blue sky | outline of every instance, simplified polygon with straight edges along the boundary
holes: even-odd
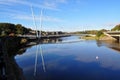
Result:
[[[120,4],[119,6],[120,0],[0,0],[0,22],[7,22],[17,24],[21,24],[26,27],[30,28],[35,29],[35,27],[33,23],[33,19],[31,9],[31,4],[33,7],[33,9],[36,21],[37,27],[37,29],[40,29],[40,12],[43,7],[43,24],[42,30],[51,31],[57,30],[58,31],[75,31],[90,30],[95,29],[93,30],[104,29],[110,29],[114,27],[116,25],[120,23]]]

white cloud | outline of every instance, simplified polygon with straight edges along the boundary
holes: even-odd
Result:
[[[45,16],[43,19],[44,21],[57,22],[62,22],[62,20],[57,18],[54,18],[49,16]]]
[[[54,0],[58,3],[67,3],[67,0]]]
[[[10,15],[15,14],[25,14],[27,13],[22,11],[9,8],[4,8],[6,9],[3,9],[0,13],[5,13]]]
[[[25,15],[18,14],[14,14],[10,17],[14,19],[24,20],[28,20],[32,21],[33,19],[32,15],[27,15],[23,14]],[[50,22],[61,22],[62,20],[61,19],[48,16],[43,16],[43,21]],[[40,21],[40,16],[38,14],[36,17],[35,15],[35,20],[38,21]]]
[[[60,10],[57,8],[59,4],[63,4],[67,3],[67,0],[52,0],[54,1],[50,0],[45,0],[43,4],[44,6],[51,7],[55,9]]]
[[[56,5],[60,3],[64,4],[67,3],[67,0],[44,0],[44,2],[48,2],[56,4]]]
[[[22,0],[23,1],[19,0],[1,0],[0,3],[0,5],[5,5],[14,6],[18,6],[19,4],[22,5],[27,6],[31,6],[32,5],[34,7],[47,9],[52,10],[60,10],[58,9],[57,9],[56,5],[58,4],[56,2],[52,2],[46,1],[42,4],[28,1]],[[64,1],[65,0],[61,1],[64,2]],[[57,0],[57,2],[58,2],[58,1]],[[59,0],[59,2],[60,2],[60,1]]]
[[[32,20],[31,16],[25,15],[17,15],[13,17],[14,19],[27,20]]]
[[[0,1],[0,4],[5,5],[12,5],[12,4],[5,1]]]
[[[47,0],[45,0],[44,4],[40,3],[31,2],[26,0],[0,0],[0,9],[1,7],[0,14],[1,14],[5,16],[6,16],[6,19],[8,17],[12,19],[28,20],[32,20],[31,12],[29,15],[28,12],[23,11],[23,9],[21,8],[26,8],[26,6],[29,6],[29,8],[32,4],[33,8],[35,7],[39,8],[43,8],[53,10],[60,10],[58,9],[57,8],[58,3],[65,3],[66,0],[55,0],[55,2],[53,1],[49,3],[49,1]],[[43,19],[44,21],[55,22],[59,22],[63,20],[60,20],[60,19],[48,16],[44,16]],[[39,21],[40,20],[40,16],[36,15],[34,16],[36,16],[36,20]],[[1,18],[4,16],[0,16]],[[21,5],[22,7],[20,7]]]
[[[52,2],[45,1],[44,4],[45,6],[52,7],[56,8],[56,4]]]
[[[106,26],[114,26],[118,24],[119,24],[119,22],[115,22],[113,23],[112,21],[111,23],[107,23],[103,25]]]

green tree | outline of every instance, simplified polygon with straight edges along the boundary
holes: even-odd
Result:
[[[23,28],[21,24],[17,24],[16,27],[16,34],[23,34]]]
[[[28,34],[29,33],[29,29],[28,29],[23,26],[22,29],[23,27],[23,34]]]
[[[0,23],[0,34],[1,36],[4,32],[4,35],[6,35],[12,32],[15,32],[16,31],[15,26],[14,24],[8,23]]]
[[[14,25],[16,24],[6,23],[0,23],[0,36],[5,36],[11,33],[20,34],[25,34],[29,33],[29,32],[31,29],[26,28],[20,24]]]
[[[96,37],[99,38],[104,34],[102,31],[98,31],[96,34]]]
[[[115,31],[120,31],[120,24],[117,25],[113,28],[110,30]]]

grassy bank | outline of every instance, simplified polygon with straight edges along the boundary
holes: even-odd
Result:
[[[105,35],[101,35],[100,37],[94,36],[90,36],[86,35],[88,36],[83,37],[83,39],[88,40],[97,40],[110,41],[114,41],[117,40],[113,38]]]
[[[83,38],[83,39],[88,40],[96,40],[96,37],[92,36],[86,36],[84,37]]]

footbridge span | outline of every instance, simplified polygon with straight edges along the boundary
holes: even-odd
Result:
[[[112,37],[116,39],[116,40],[120,42],[120,31],[107,31],[109,32],[104,32],[104,34],[110,37]]]

